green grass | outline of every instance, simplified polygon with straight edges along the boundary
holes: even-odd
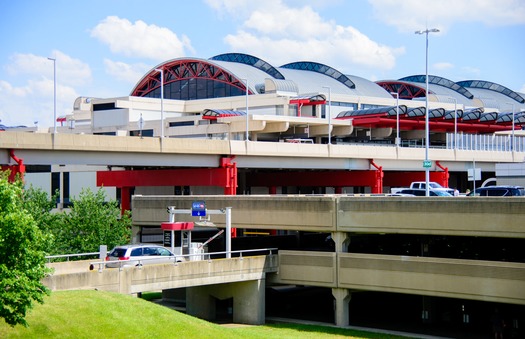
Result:
[[[53,292],[51,296],[46,298],[44,304],[37,304],[26,317],[29,324],[28,328],[21,326],[11,327],[0,319],[0,338],[120,338],[211,338],[215,339],[254,338],[268,339],[277,338],[397,338],[392,336],[330,327],[290,324],[267,325],[230,328],[207,322],[145,300],[125,295],[100,291],[86,290],[82,291],[67,291]]]

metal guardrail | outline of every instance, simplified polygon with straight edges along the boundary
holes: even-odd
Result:
[[[68,259],[65,261],[70,261],[68,260],[72,257],[91,256],[100,256],[100,252],[91,252],[89,253],[69,254],[58,255],[54,255],[46,256],[45,258],[49,264],[50,262],[51,264],[52,259],[64,258]]]
[[[210,261],[212,256],[217,256],[231,254],[239,254],[239,258],[243,259],[243,254],[249,253],[260,252],[268,252],[269,255],[271,255],[278,252],[278,248],[264,248],[262,249],[239,250],[235,251],[226,251],[206,253],[200,253],[188,254],[182,255],[170,256],[166,258],[166,263],[170,263],[173,261],[173,265],[178,265],[180,262],[197,261],[205,260]],[[152,256],[151,258],[135,259],[120,260],[116,261],[111,261],[112,264],[117,264],[119,270],[122,270],[126,263],[127,262],[137,263],[134,265],[141,269],[145,262],[152,260],[159,260],[159,257]],[[106,266],[109,261],[102,261],[90,262],[89,269],[90,271],[95,269],[96,266],[98,266],[98,272],[102,272]],[[206,257],[205,259],[195,260],[191,260],[191,257]],[[188,258],[189,260],[180,261],[179,258]],[[215,259],[225,259],[221,257]]]

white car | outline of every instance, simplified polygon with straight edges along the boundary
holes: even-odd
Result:
[[[117,246],[111,250],[106,258],[106,267],[110,268],[121,267],[138,266],[152,264],[181,262],[183,259],[175,256],[171,251],[159,245],[151,244],[134,244],[130,245]]]

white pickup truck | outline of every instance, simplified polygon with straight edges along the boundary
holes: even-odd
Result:
[[[426,188],[426,182],[424,181],[418,181],[416,182],[412,182],[410,186],[411,187],[395,187],[391,188],[391,192],[392,194],[396,194],[405,189],[416,189],[425,190]],[[445,188],[443,187],[439,184],[435,182],[429,182],[429,190],[433,190],[444,191],[449,193],[454,196],[454,189],[450,188]]]

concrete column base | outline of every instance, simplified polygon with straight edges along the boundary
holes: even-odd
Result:
[[[186,293],[186,314],[210,321],[216,320],[216,299],[223,300],[233,297],[233,322],[247,324],[260,325],[265,323],[265,279],[258,280],[226,284],[191,287],[187,288]]]
[[[332,288],[332,294],[335,299],[335,320],[336,326],[342,327],[349,326],[349,302],[351,298],[351,294],[348,289],[336,288]]]

